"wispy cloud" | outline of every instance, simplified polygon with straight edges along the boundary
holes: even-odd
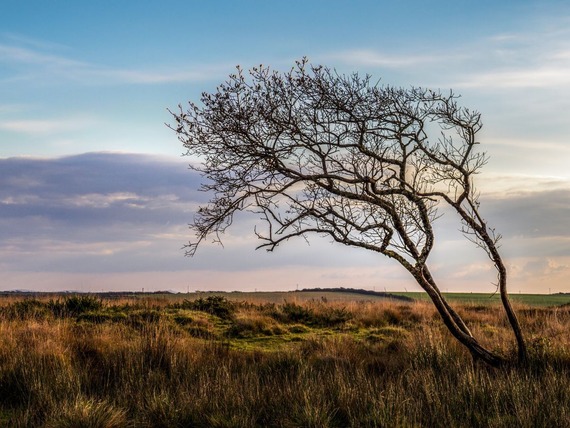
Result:
[[[45,50],[57,50],[61,51],[70,49],[69,46],[51,41],[43,40],[11,32],[6,32],[2,35],[9,41],[18,45],[22,45]]]
[[[478,88],[482,87],[487,88],[553,88],[570,87],[570,61],[566,64],[553,64],[549,66],[534,65],[530,65],[528,69],[522,69],[500,70],[488,73],[476,74],[471,75],[465,79],[455,82],[453,86],[463,88]]]
[[[205,81],[213,78],[225,76],[229,67],[225,66],[211,66],[197,67],[183,66],[170,69],[163,68],[138,70],[128,69],[100,68],[94,67],[74,75],[75,80],[85,80],[89,82],[97,82],[137,84],[157,84],[166,83],[189,82]]]
[[[4,44],[0,44],[0,60],[4,63],[10,65],[20,65],[25,64],[42,65],[54,69],[79,68],[88,67],[88,64],[80,61],[77,61],[60,56],[41,52],[30,48]]]
[[[419,83],[438,87],[503,89],[538,88],[570,88],[570,32],[567,21],[563,20],[544,25],[523,33],[496,34],[467,44],[449,42],[444,51],[441,46],[420,52],[395,53],[384,47],[374,49],[350,49],[324,55],[323,60],[339,62],[355,67],[361,66],[389,70],[399,70],[415,76],[414,69],[420,67],[421,72]]]
[[[449,59],[451,57],[435,54],[418,54],[396,55],[373,50],[368,50],[356,49],[354,50],[348,50],[322,56],[322,60],[327,60],[336,61],[355,66],[365,66],[389,68],[397,69],[406,68],[423,64],[427,64],[439,62]]]
[[[70,131],[82,130],[96,125],[99,122],[93,118],[82,116],[77,116],[64,119],[31,119],[9,120],[0,120],[0,130],[2,130],[24,134],[35,136],[38,135],[47,135]]]
[[[46,43],[21,45],[0,43],[0,62],[13,70],[11,76],[4,72],[4,76],[0,75],[0,80],[8,81],[19,80],[38,80],[44,82],[50,78],[87,84],[153,84],[204,81],[214,78],[219,78],[226,75],[229,68],[228,64],[207,65],[197,64],[178,64],[170,67],[124,68],[81,61],[50,51],[51,45]]]
[[[10,114],[19,113],[27,110],[30,106],[25,104],[0,104],[0,114],[4,115],[6,114]]]
[[[570,33],[567,20],[562,18],[558,21],[551,22],[547,25],[542,25],[524,33],[499,34],[481,41],[475,46],[473,59],[481,62],[478,66],[473,62],[474,68],[453,85],[457,87],[478,88],[478,87],[511,89],[516,88],[570,88]]]

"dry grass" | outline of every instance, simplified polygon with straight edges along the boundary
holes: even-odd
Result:
[[[532,360],[528,368],[491,369],[473,364],[468,354],[451,338],[428,303],[310,301],[282,304],[229,302],[224,299],[195,301],[169,299],[94,301],[87,297],[68,302],[68,298],[21,301],[16,299],[0,303],[0,425],[20,427],[303,427],[470,426],[493,427],[570,426],[570,350],[569,346],[570,309],[518,307],[530,344]],[[513,339],[498,307],[466,305],[459,307],[472,328],[488,346],[505,354],[513,353]]]

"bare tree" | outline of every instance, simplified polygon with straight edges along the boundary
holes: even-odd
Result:
[[[248,77],[240,68],[212,93],[203,93],[200,106],[194,103],[174,114],[176,125],[172,126],[189,155],[201,158],[201,166],[192,166],[206,179],[201,188],[214,194],[208,205],[200,208],[192,226],[197,239],[187,245],[188,255],[193,255],[202,241],[211,236],[218,242],[237,211],[249,210],[260,214],[265,228],[255,232],[262,243],[259,247],[271,251],[289,239],[314,234],[327,236],[336,242],[377,252],[398,261],[428,294],[449,330],[477,358],[497,367],[506,360],[480,344],[459,315],[446,301],[428,268],[427,261],[434,244],[433,221],[438,217],[437,204],[447,204],[459,213],[465,235],[485,251],[496,268],[501,299],[517,342],[519,359],[526,360],[526,348],[521,329],[507,295],[505,266],[498,251],[499,236],[481,218],[473,177],[487,161],[485,153],[477,150],[476,134],[482,127],[480,113],[458,106],[456,95],[418,88],[404,89],[371,83],[370,76],[341,75],[326,67],[310,65],[302,59],[288,73],[280,73],[263,66],[251,69]]]

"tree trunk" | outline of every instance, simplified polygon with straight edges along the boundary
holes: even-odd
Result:
[[[507,291],[507,271],[496,245],[498,238],[494,238],[489,234],[485,222],[477,215],[479,222],[475,221],[459,204],[452,204],[468,226],[474,230],[477,237],[483,241],[484,245],[483,247],[494,264],[498,272],[498,285],[501,301],[517,343],[519,364],[525,364],[528,360],[528,352],[520,324],[510,302]]]
[[[433,281],[426,266],[425,268],[416,269],[412,273],[417,282],[428,294],[443,320],[446,326],[453,336],[469,350],[475,360],[480,360],[494,367],[497,367],[505,363],[505,359],[483,347],[472,335],[461,318],[449,305]]]
[[[508,319],[516,339],[518,348],[518,362],[522,365],[526,364],[528,360],[528,352],[520,324],[510,302],[507,291],[506,283],[507,271],[500,258],[494,261],[499,272],[499,289],[502,303]]]
[[[499,253],[494,240],[488,235],[486,228],[482,228],[479,232],[488,248],[488,254],[492,260],[498,272],[498,286],[502,304],[516,339],[518,350],[518,360],[519,364],[525,364],[528,360],[528,352],[520,324],[510,302],[507,291],[507,270]]]

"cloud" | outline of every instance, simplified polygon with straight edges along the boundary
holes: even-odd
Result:
[[[72,278],[82,277],[91,284],[97,274],[114,282],[120,277],[142,277],[144,272],[164,272],[164,278],[171,278],[181,284],[182,272],[197,282],[194,288],[222,288],[211,284],[233,278],[234,288],[242,287],[237,279],[245,281],[243,287],[261,287],[263,281],[276,288],[286,283],[316,286],[392,287],[398,284],[410,288],[412,282],[405,270],[391,260],[375,253],[331,243],[326,239],[311,235],[308,246],[303,240],[291,241],[271,253],[253,250],[258,243],[253,232],[257,217],[247,213],[238,216],[224,241],[225,247],[206,243],[192,260],[183,257],[182,245],[192,237],[187,227],[199,205],[207,201],[208,195],[197,191],[201,178],[186,167],[186,159],[124,153],[89,153],[81,155],[58,158],[16,158],[0,159],[0,266],[4,272],[13,272],[0,282],[0,288],[14,288],[6,278],[12,278],[15,284],[37,271]],[[570,254],[570,233],[567,226],[570,196],[569,188],[547,191],[519,192],[500,198],[499,194],[482,199],[481,214],[505,236],[502,250],[506,260],[513,266],[513,277],[530,285],[533,278],[544,278],[544,259],[548,260],[548,270],[560,279],[570,263],[563,258]],[[442,289],[461,289],[483,287],[492,291],[493,270],[483,252],[461,238],[454,217],[446,215],[435,225],[438,236],[436,248],[430,260],[435,277],[441,281]],[[290,272],[282,279],[269,280],[271,273]],[[156,284],[156,289],[174,288],[167,284]],[[538,264],[524,265],[534,259]],[[144,280],[147,290],[152,287]]]
[[[482,192],[484,199],[488,198],[498,198],[502,199],[511,196],[516,195],[520,196],[522,190],[528,194],[530,192],[538,192],[558,190],[564,191],[570,189],[570,180],[564,177],[556,176],[534,174],[514,173],[509,174],[497,172],[498,173],[486,173],[477,179],[476,185]],[[560,159],[564,159],[563,155]]]
[[[431,64],[449,60],[450,56],[441,55],[419,54],[396,55],[372,50],[355,49],[353,50],[348,50],[322,56],[324,60],[338,61],[347,64],[361,66],[366,66],[399,69],[406,69],[413,66]]]
[[[514,88],[551,88],[570,87],[570,60],[568,63],[556,64],[552,64],[548,66],[532,65],[526,69],[497,70],[489,73],[481,73],[470,75],[466,78],[453,83],[452,86],[462,88],[501,88],[505,89]]]
[[[185,224],[190,211],[204,197],[195,191],[197,184],[194,177],[188,172],[184,161],[156,156],[109,153],[93,153],[82,155],[52,159],[14,158],[0,159],[0,221],[3,225],[0,235],[0,239],[44,237],[55,240],[66,239],[80,242],[85,240],[102,241],[128,240],[158,231],[166,223]],[[151,226],[143,233],[137,232],[144,225]]]
[[[402,74],[392,74],[397,80],[414,78],[413,84],[434,87],[466,89],[504,90],[535,89],[558,89],[570,87],[570,32],[567,18],[552,19],[546,24],[537,20],[533,28],[525,28],[521,32],[499,33],[474,41],[448,40],[444,50],[440,47],[420,51],[394,52],[390,47],[383,44],[377,48],[363,49],[359,47],[321,55],[322,60],[336,62],[353,67],[377,68],[384,72],[397,71]]]
[[[3,206],[0,218],[7,219],[40,216],[55,221],[65,220],[69,224],[103,223],[111,219],[118,221],[153,221],[168,212],[168,216],[159,221],[167,221],[173,213],[179,218],[189,209],[181,207],[204,198],[194,190],[198,184],[191,182],[197,178],[188,172],[185,162],[157,156],[110,153],[91,153],[82,155],[51,159],[17,158],[0,159],[0,196]]]
[[[0,104],[0,114],[5,115],[3,114],[8,114],[19,113],[26,110],[26,109],[30,107],[24,104],[17,104],[14,103],[10,104]]]
[[[570,210],[570,188],[538,191],[528,191],[520,190],[516,193],[481,199],[481,212],[504,236],[532,238],[570,238],[570,230],[568,226],[568,214]]]
[[[471,64],[475,66],[464,74],[464,78],[453,83],[453,87],[499,89],[511,89],[532,88],[545,89],[550,88],[558,90],[570,87],[570,33],[567,20],[563,19],[554,20],[547,25],[539,25],[531,30],[526,29],[524,33],[499,34],[480,42],[473,52]],[[479,66],[475,65],[475,61],[479,62]]]
[[[0,44],[0,57],[2,62],[9,65],[18,65],[27,64],[39,66],[45,66],[52,69],[59,69],[84,68],[89,66],[87,63],[66,58],[61,56],[43,53],[29,48],[4,44]]]
[[[227,76],[228,64],[218,65],[195,65],[179,64],[167,67],[142,68],[138,69],[128,68],[120,68],[77,60],[58,54],[42,52],[46,49],[53,50],[51,44],[42,43],[41,45],[23,46],[0,43],[0,63],[13,69],[12,77],[4,76],[3,81],[8,82],[15,80],[38,80],[43,83],[51,77],[60,84],[62,80],[87,84],[154,84],[204,81]]]
[[[40,135],[47,135],[80,130],[94,126],[99,122],[95,119],[83,116],[78,116],[76,117],[69,117],[65,119],[38,120],[34,119],[8,120],[4,120],[0,121],[0,130],[4,130],[12,132],[35,136]]]

